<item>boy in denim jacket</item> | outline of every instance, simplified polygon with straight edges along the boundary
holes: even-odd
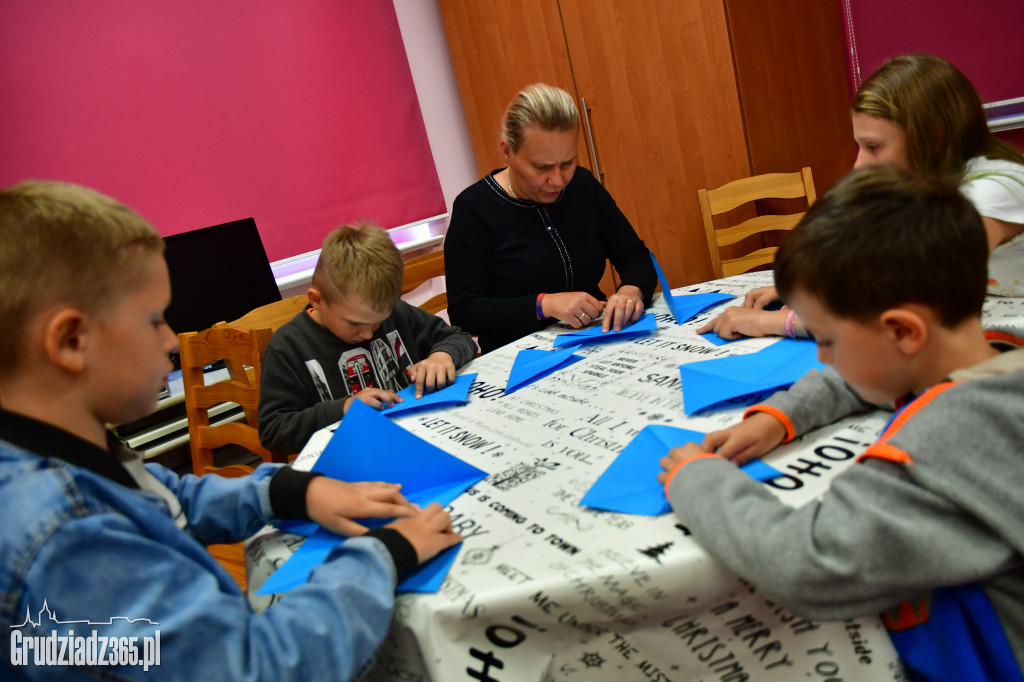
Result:
[[[3,655],[0,674],[4,679],[134,678],[143,674],[158,679],[349,679],[359,671],[388,630],[397,577],[457,541],[447,514],[437,505],[421,511],[411,507],[393,484],[350,484],[266,463],[245,478],[179,476],[157,464],[147,464],[108,435],[107,425],[131,421],[153,411],[177,339],[162,317],[171,297],[162,239],[140,215],[106,196],[75,185],[31,181],[0,191],[0,464],[0,627]],[[237,585],[205,549],[206,544],[238,541],[266,524],[290,518],[310,519],[339,532],[353,530],[352,518],[397,517],[395,523],[338,546],[308,582],[262,614],[255,614]],[[75,645],[92,634],[107,638],[91,650]],[[48,658],[44,637],[58,639]]]

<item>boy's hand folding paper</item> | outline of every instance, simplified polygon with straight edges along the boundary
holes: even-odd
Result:
[[[425,507],[435,501],[445,507],[468,488],[489,474],[447,453],[399,426],[372,408],[358,401],[353,401],[351,408],[312,469],[327,476],[348,481],[388,481],[402,484],[402,493],[409,502]],[[264,584],[259,591],[260,595],[285,592],[307,581],[310,570],[323,563],[329,551],[345,539],[318,528],[306,541]],[[398,586],[398,591],[436,591],[454,560],[458,550],[456,545],[421,566]],[[386,524],[389,520],[373,520],[363,525],[378,527]]]

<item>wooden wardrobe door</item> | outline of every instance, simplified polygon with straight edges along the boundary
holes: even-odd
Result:
[[[753,174],[796,171],[805,166],[811,166],[818,196],[850,170],[857,154],[850,121],[850,92],[839,3],[816,0],[788,0],[783,3],[769,3],[762,0],[725,0]],[[803,210],[798,202],[789,206],[789,210]]]
[[[697,197],[697,189],[714,187],[751,174],[725,13],[722,0],[559,0],[578,96],[586,99],[597,159],[605,185],[658,259],[672,287],[709,280],[712,273]]]
[[[513,96],[526,85],[542,82],[559,87],[575,95],[569,55],[565,42],[557,0],[439,0],[440,7],[468,128],[480,176],[505,165],[498,148],[502,114]],[[579,163],[590,165],[581,134]]]

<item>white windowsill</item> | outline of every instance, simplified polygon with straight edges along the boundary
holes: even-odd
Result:
[[[1024,97],[1021,97],[984,104],[989,129],[994,132],[1024,128]]]
[[[389,229],[392,238],[401,253],[405,253],[428,247],[440,243],[444,238],[443,230],[448,214],[443,214],[420,222]],[[283,292],[294,287],[303,286],[310,282],[320,251],[316,250],[270,263],[279,289]]]

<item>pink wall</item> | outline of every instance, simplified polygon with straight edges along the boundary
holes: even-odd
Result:
[[[1024,4],[1021,0],[985,0],[981,3],[958,0],[839,0],[846,23],[851,70],[851,85],[853,90],[888,57],[899,53],[920,51],[934,53],[952,62],[972,80],[986,103],[1024,96]]]
[[[133,206],[167,235],[248,216],[255,217],[271,260],[316,249],[329,229],[340,222],[366,218],[390,228],[446,211],[392,3],[309,0],[283,4],[270,0],[180,0],[171,4],[126,0],[50,0],[38,3],[3,3],[0,12],[0,91],[6,94],[0,117],[5,139],[0,154],[0,186],[33,177],[67,180],[94,187]]]
[[[1019,128],[1017,129],[1004,131],[997,133],[997,136],[1013,145],[1024,153],[1024,128]]]

